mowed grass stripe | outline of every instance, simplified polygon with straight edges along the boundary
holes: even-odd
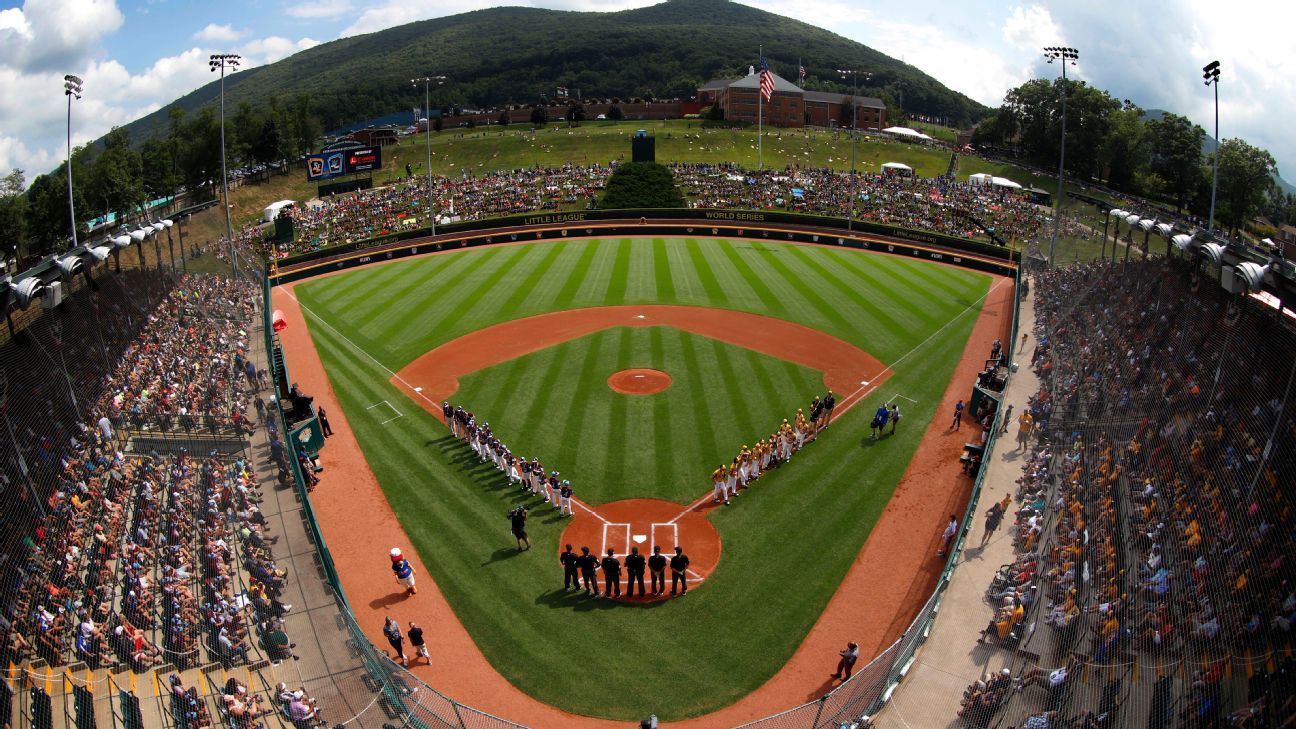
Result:
[[[675,302],[676,294],[672,273],[672,268],[664,239],[657,238],[652,240],[651,245],[653,260],[654,281],[656,285],[657,300],[663,302]]]
[[[909,327],[917,325],[916,317],[901,312],[901,316],[910,321],[901,321],[876,303],[875,300],[889,301],[893,299],[895,293],[880,281],[874,282],[874,287],[866,293],[848,284],[828,268],[815,256],[810,255],[803,247],[792,246],[789,250],[794,257],[816,274],[819,280],[825,281],[838,293],[854,303],[889,333],[896,336]]]
[[[728,304],[728,298],[723,290],[703,252],[702,247],[696,239],[688,238],[685,243],[693,269],[701,283],[707,299],[713,306],[722,306]]]
[[[446,290],[445,282],[467,275],[481,263],[477,256],[452,256],[431,256],[426,259],[420,259],[419,263],[429,265],[421,277],[413,277],[416,284],[410,295],[403,298],[389,298],[388,289],[394,280],[405,281],[401,265],[387,264],[378,268],[389,270],[391,274],[372,282],[371,286],[354,292],[345,300],[349,314],[367,325],[383,329],[382,321],[398,322],[411,313],[424,314],[427,306]]]
[[[765,278],[757,274],[748,260],[748,255],[740,251],[738,245],[724,240],[718,247],[736,271],[746,285],[754,292],[763,308],[776,315],[785,313],[785,307],[781,299],[775,295],[766,282]],[[748,246],[743,246],[749,250],[755,250]]]
[[[625,303],[660,302],[657,294],[656,273],[652,240],[639,238],[641,239],[629,239],[630,256],[625,297]]]
[[[573,249],[579,251],[578,258],[568,271],[567,276],[556,297],[552,301],[553,308],[559,310],[571,308],[579,290],[590,269],[595,256],[598,251],[598,241],[583,241],[571,243]]]
[[[500,284],[526,256],[526,250],[519,246],[505,246],[495,249],[505,253],[481,262],[475,275],[467,277],[450,295],[453,306],[443,307],[440,316],[428,325],[434,330],[445,330],[455,336],[472,331],[475,327],[467,323],[465,316],[470,311],[484,311],[493,308],[490,303],[508,295],[508,290]],[[474,285],[473,278],[478,279]]]
[[[652,449],[644,449],[654,456],[652,470],[655,482],[659,484],[676,484],[677,474],[676,459],[672,457],[674,453],[673,438],[673,431],[676,424],[673,420],[668,397],[652,397],[651,421],[653,426],[654,445]],[[648,329],[649,345],[649,360],[656,368],[666,367],[667,359],[665,338],[663,327],[652,327]],[[675,348],[673,353],[678,355],[679,350]],[[677,355],[673,360],[680,360]]]
[[[895,267],[902,269],[909,278],[921,282],[923,293],[940,292],[964,306],[969,305],[985,281],[985,276],[963,269],[947,268],[942,269],[929,264],[899,258],[895,263]]]
[[[588,405],[594,393],[591,388],[582,388],[570,393],[570,399],[567,404],[565,417],[553,420],[543,427],[557,428],[562,431],[561,447],[556,455],[556,463],[567,464],[574,462],[587,430],[591,425],[598,427]],[[607,351],[614,343],[610,341],[617,330],[604,330],[572,343],[573,354],[583,351],[579,373],[579,381],[585,382],[593,378],[594,373],[606,368]],[[542,384],[547,389],[556,389],[552,380],[546,378]]]
[[[559,370],[569,365],[568,360],[574,347],[570,341],[551,347],[552,357],[544,371],[544,376],[539,379],[540,384],[536,395],[527,409],[522,428],[523,433],[533,432],[536,428],[560,425],[553,422],[553,413],[549,412],[548,406],[554,389],[545,385],[554,381]],[[511,434],[510,437],[517,437]]]
[[[904,319],[901,323],[907,327],[924,327],[949,320],[944,302],[938,297],[933,298],[920,282],[907,275],[901,265],[907,261],[898,257],[891,257],[870,269],[856,266],[858,259],[851,261],[849,255],[831,257],[833,262],[844,271],[853,274],[862,281],[868,284],[870,289],[880,292],[879,303],[885,304],[885,311],[894,312]],[[845,252],[829,251],[835,254]]]
[[[689,431],[695,434],[704,454],[714,454],[719,451],[714,431],[708,426],[712,418],[711,406],[706,388],[698,385],[706,381],[705,373],[709,367],[704,367],[699,350],[700,343],[696,337],[683,332],[677,332],[680,339],[683,366],[689,382],[694,384],[690,389],[691,402],[693,407],[690,413],[694,427]]]
[[[357,314],[365,320],[374,323],[383,318],[399,318],[399,313],[392,311],[411,301],[422,301],[428,297],[427,280],[438,275],[440,271],[455,264],[452,256],[432,256],[420,262],[425,264],[396,276],[387,276],[377,283],[382,296],[361,297],[354,305]],[[400,271],[398,266],[383,266]]]
[[[807,282],[807,271],[795,260],[783,261],[776,255],[770,255],[769,260],[774,271],[796,290],[801,298],[805,300],[819,315],[823,319],[833,323],[838,332],[852,332],[856,330],[856,325],[843,315],[840,310],[816,291],[814,286]]]
[[[724,253],[725,249],[732,249],[734,244],[727,240],[709,240],[703,242],[701,249],[704,257],[729,302],[727,307],[742,310],[761,310],[765,308],[757,295],[753,290],[752,285],[730,261]]]
[[[712,357],[715,363],[718,380],[722,385],[722,389],[715,391],[708,390],[711,401],[721,404],[725,413],[737,426],[740,433],[755,432],[756,424],[747,402],[748,389],[755,379],[755,375],[751,368],[750,357],[730,357],[732,350],[716,340],[710,340],[712,347]],[[738,444],[731,444],[735,456],[738,451]],[[754,354],[747,350],[746,355]]]
[[[627,437],[630,427],[628,415],[631,406],[630,399],[639,396],[614,394],[611,399],[608,427],[606,431],[606,441],[598,445],[602,449],[608,483],[604,485],[613,500],[624,498],[627,493],[627,469],[632,460],[631,451],[654,447],[651,443],[633,442]],[[612,330],[609,344],[615,344],[616,352],[612,367],[604,367],[603,370],[617,371],[630,367],[636,345],[634,329],[623,327]],[[591,435],[597,439],[597,433]]]
[[[503,319],[512,319],[510,315],[520,311],[523,307],[524,303],[545,277],[566,248],[566,244],[561,242],[549,243],[538,264],[534,266],[523,280],[515,286],[509,297],[495,313]]]
[[[588,243],[595,248],[595,253],[587,268],[572,304],[576,308],[583,308],[593,306],[602,306],[608,303],[608,290],[611,285],[611,273],[615,265],[618,242],[614,240],[600,240]]]
[[[631,241],[627,239],[622,239],[614,244],[615,252],[615,257],[607,290],[604,296],[604,302],[608,305],[616,305],[625,303],[627,287],[629,283],[629,278],[631,254]]]
[[[452,259],[463,258],[454,265],[441,268],[424,281],[424,286],[415,293],[403,299],[387,300],[385,295],[374,296],[372,300],[357,304],[358,310],[363,311],[369,329],[394,345],[393,350],[400,347],[398,342],[418,347],[416,342],[403,341],[400,335],[412,322],[422,331],[437,331],[451,308],[464,305],[472,282],[499,272],[493,263],[501,254],[504,248],[496,248],[489,251],[472,251],[473,255],[447,256]]]

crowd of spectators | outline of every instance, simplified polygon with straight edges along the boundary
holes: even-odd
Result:
[[[258,287],[246,281],[186,274],[147,317],[147,323],[140,335],[129,344],[116,366],[104,376],[104,392],[97,405],[100,414],[118,428],[150,429],[228,429],[245,430],[252,425],[246,416],[248,397],[255,393],[255,382],[249,385],[253,392],[246,392],[240,387],[250,364],[246,359],[248,350],[247,331],[258,297]]]
[[[294,657],[280,618],[293,607],[280,600],[286,575],[270,552],[274,540],[259,507],[262,498],[251,461],[216,453],[195,458],[182,445],[167,454],[127,451],[123,430],[135,415],[149,414],[149,431],[160,437],[182,432],[185,415],[202,415],[246,434],[257,426],[242,411],[242,402],[255,397],[264,383],[248,356],[247,326],[255,319],[254,288],[212,277],[160,273],[138,279],[139,289],[86,291],[80,317],[50,314],[24,334],[42,347],[56,340],[66,361],[66,380],[76,391],[63,390],[61,373],[45,368],[29,384],[23,371],[6,369],[6,382],[31,386],[16,404],[26,408],[45,403],[45,419],[4,413],[14,432],[3,450],[5,491],[15,497],[4,511],[3,591],[0,625],[5,664],[40,659],[55,667],[77,660],[95,669],[129,667],[140,672],[166,663],[181,670],[211,661],[234,665],[261,655],[276,660]],[[205,726],[210,718],[190,712],[182,685],[173,704],[190,726]],[[84,370],[108,375],[72,377]]]
[[[1095,263],[1046,272],[1035,276],[1037,346],[1030,358],[1042,382],[1023,417],[1032,417],[1041,438],[1025,464],[1013,530],[1017,560],[998,574],[988,594],[999,610],[1011,603],[1037,604],[1039,624],[1056,655],[1080,655],[1091,667],[1151,666],[1151,676],[1182,674],[1177,695],[1159,679],[1148,700],[1149,725],[1214,726],[1267,726],[1296,715],[1296,663],[1286,656],[1296,615],[1296,528],[1289,485],[1296,476],[1296,403],[1290,400],[1296,330],[1272,309],[1227,294],[1184,262],[1156,259],[1123,264]],[[1068,706],[1066,679],[1050,689],[1040,726],[1109,726],[1122,704],[1119,685],[1084,706]],[[1049,684],[1038,671],[1029,683]]]
[[[985,234],[974,220],[978,220],[1003,240],[1022,242],[1034,238],[1049,215],[1046,209],[1031,203],[1018,191],[954,181],[946,177],[927,178],[889,173],[847,173],[824,169],[748,170],[733,164],[677,163],[672,166],[678,182],[688,194],[693,208],[737,208],[793,212],[842,217],[851,215],[860,220],[911,229],[933,231],[957,237],[972,238]]]
[[[842,217],[852,214],[859,220],[968,238],[985,238],[991,232],[1002,241],[1023,242],[1034,239],[1050,216],[1049,209],[1031,203],[1024,192],[954,180],[947,177],[920,178],[909,175],[840,172],[815,167],[754,171],[733,164],[677,163],[670,166],[691,207],[773,210]],[[295,226],[293,241],[271,245],[258,225],[246,225],[235,234],[234,247],[247,260],[284,257],[429,226],[428,191],[425,179],[412,176],[379,188],[328,197],[287,208]],[[535,167],[481,174],[432,178],[438,220],[444,223],[563,209],[596,207],[614,165]],[[209,247],[219,259],[228,260],[228,245],[223,241]],[[1068,222],[1068,227],[1091,235],[1089,228]]]

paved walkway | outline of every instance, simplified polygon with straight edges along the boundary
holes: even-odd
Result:
[[[1010,380],[1004,402],[1013,406],[1014,422],[1010,424],[1008,435],[999,439],[985,463],[987,471],[967,544],[952,577],[927,641],[916,654],[914,663],[884,709],[875,718],[878,729],[960,726],[957,711],[966,685],[988,672],[1012,665],[1013,653],[991,644],[976,644],[980,632],[993,614],[984,596],[997,568],[1014,560],[1011,513],[1006,516],[997,533],[983,548],[979,547],[984,531],[983,512],[1007,493],[1016,494],[1024,453],[1015,450],[1016,417],[1039,388],[1039,380],[1029,366],[1029,356],[1035,344],[1033,294],[1023,297],[1018,331],[1032,334],[1024,350],[1013,354],[1020,367]]]

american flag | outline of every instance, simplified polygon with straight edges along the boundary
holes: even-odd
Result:
[[[762,53],[760,60],[760,66],[759,87],[762,98],[767,102],[771,99],[775,86],[773,74]]]
[[[806,80],[807,72],[805,65],[799,65],[799,79],[802,83]]]

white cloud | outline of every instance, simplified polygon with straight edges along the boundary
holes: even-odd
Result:
[[[1046,8],[1032,5],[1024,7],[1015,7],[1005,22],[1003,28],[1003,37],[1008,44],[1016,49],[1037,52],[1047,46],[1056,46],[1064,43],[1062,33]]]
[[[236,29],[230,24],[217,25],[213,23],[206,26],[197,32],[193,34],[194,39],[207,42],[215,43],[230,42],[236,41],[247,35],[248,31],[240,29]]]
[[[288,6],[285,10],[286,14],[292,17],[304,19],[334,19],[339,18],[351,12],[355,8],[350,0],[316,0],[312,2],[303,2]]]
[[[22,8],[10,8],[0,13],[0,44],[5,50],[0,59],[0,65],[31,70],[48,70],[73,67],[88,57],[100,38],[116,31],[125,21],[114,0],[26,0]]]

